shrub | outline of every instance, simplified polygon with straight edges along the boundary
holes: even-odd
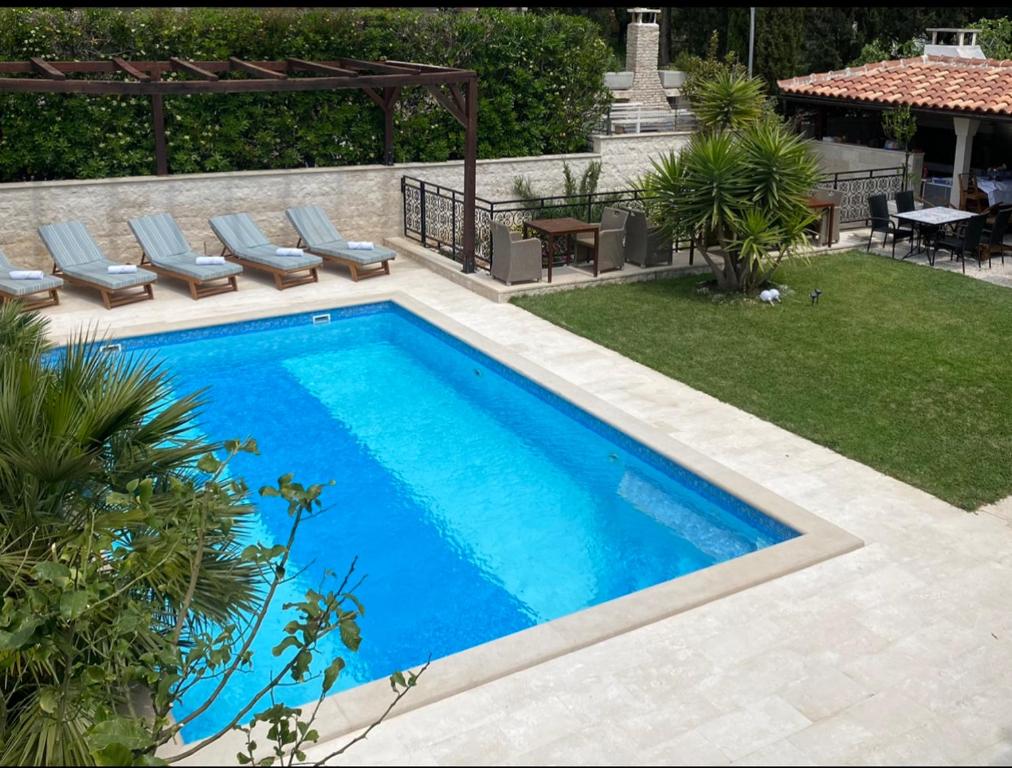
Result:
[[[975,24],[981,29],[978,37],[980,46],[986,57],[996,59],[1012,59],[1012,19],[1005,17],[991,19],[982,19]]]
[[[766,108],[759,79],[725,72],[701,86],[699,102],[707,105],[708,123],[679,154],[672,152],[656,161],[642,182],[650,197],[648,212],[674,238],[694,237],[720,290],[751,292],[771,278],[783,258],[799,253],[807,242],[805,228],[814,220],[806,201],[818,178],[818,166],[807,144]]]
[[[261,61],[291,57],[326,60],[340,57],[407,60],[475,69],[479,76],[479,156],[487,158],[583,151],[590,129],[604,111],[610,96],[602,81],[609,54],[592,21],[562,14],[520,14],[491,8],[476,12],[425,12],[404,9],[310,10],[221,8],[56,9],[0,8],[0,58],[99,59],[116,55],[135,60],[165,59],[171,55],[197,60],[222,59],[230,55]],[[325,166],[377,162],[382,156],[383,128],[381,112],[358,90],[310,93],[197,95],[164,99],[170,171],[195,172]],[[47,94],[1,94],[0,99],[0,181],[142,175],[154,172],[149,102],[146,98]],[[400,161],[440,161],[463,156],[463,129],[427,94],[417,87],[404,90],[395,112],[395,160]]]

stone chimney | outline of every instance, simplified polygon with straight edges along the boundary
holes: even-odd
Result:
[[[669,104],[658,71],[659,49],[659,27],[655,20],[660,9],[630,8],[631,20],[627,27],[627,45],[626,70],[633,73],[633,84],[628,94],[630,102],[638,102],[651,109],[669,109]]]

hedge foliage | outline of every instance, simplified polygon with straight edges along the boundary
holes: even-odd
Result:
[[[475,69],[479,75],[479,156],[486,158],[570,152],[585,150],[589,130],[609,101],[603,78],[609,51],[591,21],[566,15],[519,14],[500,10],[426,12],[406,9],[310,10],[223,8],[140,8],[135,10],[2,8],[0,12],[0,59],[102,59],[116,55],[135,60],[167,59],[170,55],[193,60],[221,60],[231,55],[250,60],[360,58],[405,60]],[[176,173],[345,165],[378,162],[383,154],[382,112],[357,90],[309,93],[172,96],[164,99],[170,171]],[[150,174],[154,170],[149,101],[146,97],[88,96],[56,94],[0,94],[0,181],[105,177]],[[400,161],[440,161],[463,156],[463,130],[423,89],[404,89],[395,114],[395,160]]]

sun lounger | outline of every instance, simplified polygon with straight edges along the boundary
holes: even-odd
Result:
[[[213,295],[238,290],[236,276],[242,272],[242,267],[234,263],[214,264],[198,264],[197,259],[203,256],[193,251],[172,216],[167,213],[160,213],[129,220],[129,226],[143,250],[142,264],[162,276],[178,279],[187,283],[193,300]]]
[[[277,256],[278,245],[270,243],[248,214],[236,213],[213,217],[209,221],[211,227],[224,246],[222,255],[246,268],[263,271],[272,275],[278,290],[318,280],[317,270],[322,261],[319,257],[311,255],[293,256]]]
[[[82,223],[75,221],[44,225],[39,228],[39,234],[54,260],[54,274],[59,274],[69,283],[94,288],[100,292],[104,305],[109,309],[130,303],[153,298],[153,284],[158,276],[152,272],[142,269],[126,274],[109,274],[108,267],[117,263],[110,260],[103,254]]]
[[[0,302],[17,300],[22,301],[22,305],[27,311],[60,304],[57,289],[63,286],[63,279],[53,276],[45,276],[40,280],[16,280],[9,277],[10,273],[19,269],[9,262],[4,253],[0,250]],[[41,293],[47,293],[46,298],[27,298]]]
[[[391,250],[377,245],[372,249],[349,249],[349,244],[336,229],[324,211],[318,205],[286,209],[286,215],[299,235],[299,243],[309,251],[349,268],[353,280],[389,274],[389,261],[395,258],[395,253]]]

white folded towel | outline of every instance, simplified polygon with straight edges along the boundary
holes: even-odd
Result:
[[[12,280],[41,280],[45,277],[43,271],[39,270],[13,270],[9,272],[9,278]]]
[[[283,257],[299,257],[304,256],[304,250],[300,248],[276,248],[276,256]]]
[[[349,241],[347,244],[348,249],[357,250],[373,250],[374,246],[373,242],[369,241]]]
[[[116,274],[137,273],[137,266],[132,264],[116,264],[107,266],[107,272],[111,274]]]
[[[197,256],[195,262],[198,265],[222,265],[226,263],[224,256]]]

